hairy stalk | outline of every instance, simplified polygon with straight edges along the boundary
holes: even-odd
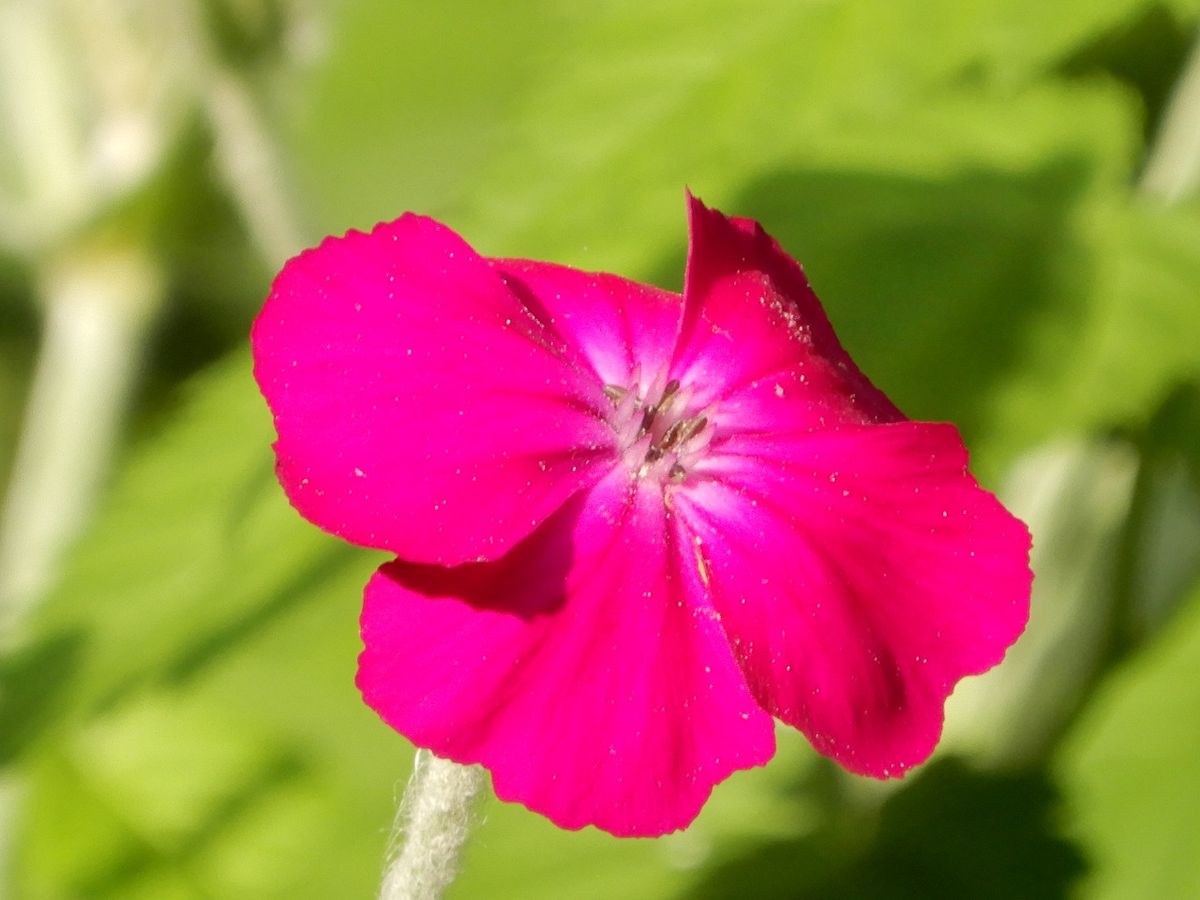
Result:
[[[422,749],[416,752],[413,771],[397,816],[389,858],[380,891],[380,900],[437,900],[452,881],[457,871],[461,851],[469,834],[475,802],[484,782],[484,771],[476,766],[463,766],[434,756],[430,751]]]

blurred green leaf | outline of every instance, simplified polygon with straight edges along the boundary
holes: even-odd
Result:
[[[744,5],[723,0],[699,4],[672,2],[580,12],[542,49],[553,77],[537,83],[515,115],[506,149],[479,188],[478,214],[465,216],[466,232],[486,240],[497,229],[500,239],[486,249],[501,254],[548,255],[571,263],[638,273],[654,259],[649,254],[672,246],[681,226],[680,187],[688,183],[705,198],[723,204],[757,173],[805,162],[843,134],[873,130],[872,157],[886,169],[894,144],[929,149],[936,161],[940,141],[957,135],[921,134],[923,111],[944,92],[952,94],[965,82],[979,84],[979,94],[963,98],[959,112],[970,115],[968,104],[1015,101],[1011,88],[1084,36],[1113,22],[1137,3],[1061,4],[954,2],[766,3],[748,15]],[[988,126],[1003,147],[1022,140],[1024,133],[977,114],[974,124]],[[1094,134],[1106,148],[1123,138],[1119,128]],[[1082,110],[1064,109],[1066,128],[1083,120]],[[662,236],[654,243],[628,241],[629,234]],[[758,217],[758,209],[738,207],[739,212]]]
[[[1200,384],[1181,384],[1166,397],[1137,438],[1142,460],[1116,574],[1117,598],[1125,617],[1122,630],[1116,637],[1114,655],[1129,652],[1165,626],[1200,579]]]
[[[1142,4],[1138,13],[1097,34],[1065,56],[1057,69],[1064,74],[1078,78],[1094,79],[1098,77],[1114,78],[1135,92],[1145,109],[1142,130],[1143,139],[1149,142],[1159,130],[1167,101],[1185,65],[1194,37],[1194,13],[1186,13],[1181,9],[1173,9],[1166,3]],[[1195,5],[1192,0],[1184,0],[1188,4]]]
[[[867,371],[914,416],[955,420],[965,429],[984,475],[993,480],[1021,448],[1134,413],[1190,365],[1186,337],[1196,325],[1194,304],[1180,305],[1178,291],[1194,282],[1195,244],[1176,232],[1197,228],[1195,215],[1129,207],[1129,186],[1142,128],[1134,98],[1102,81],[1077,77],[1068,85],[1037,77],[1087,42],[1138,21],[1148,3],[767,3],[756,7],[714,2],[614,5],[582,14],[509,7],[393,59],[387,21],[408,23],[408,12],[383,13],[368,3],[342,26],[340,50],[314,76],[314,99],[293,138],[302,159],[319,149],[365,160],[352,177],[374,173],[373,154],[385,152],[397,161],[395,177],[367,188],[333,165],[306,166],[308,193],[338,208],[326,227],[363,226],[409,207],[444,215],[485,253],[525,255],[617,271],[677,288],[682,278],[683,184],[728,210],[761,219],[806,265],[838,328]],[[1154,341],[1175,341],[1166,358],[1141,354],[1105,338],[1116,319]],[[421,150],[433,123],[464,118],[476,131],[469,144]],[[485,89],[443,97],[485,65],[495,67]],[[439,173],[433,182],[408,160],[427,150]],[[357,126],[314,133],[326,116],[355,119]],[[477,29],[492,29],[480,50]],[[439,199],[420,202],[426,187]]]
[[[192,696],[166,694],[141,698],[89,723],[66,744],[53,780],[66,783],[72,790],[58,799],[63,805],[58,822],[109,823],[110,842],[102,860],[93,859],[67,841],[34,845],[46,858],[42,864],[57,874],[68,894],[87,896],[123,896],[142,882],[171,878],[181,896],[205,896],[211,893],[197,863],[229,822],[298,776],[298,762],[278,754],[251,723],[233,723],[220,707]],[[53,789],[46,803],[56,802]]]
[[[320,582],[335,566],[356,565],[365,574],[370,568],[364,555],[319,534],[295,515],[279,492],[272,472],[270,419],[250,377],[247,357],[240,355],[192,386],[193,401],[184,407],[173,426],[159,433],[126,468],[90,538],[82,542],[70,568],[44,613],[44,628],[82,627],[86,634],[85,653],[72,701],[80,713],[87,713],[141,684],[164,677],[218,643],[236,620],[248,631],[263,626],[304,598],[305,590]]]
[[[1079,44],[1134,14],[1145,0],[1043,4],[1029,0],[817,3],[774,0],[749,7],[734,0],[662,0],[577,7],[541,0],[491,6],[460,0],[421,10],[374,0],[348,6],[335,25],[331,53],[309,78],[305,100],[294,107],[288,137],[301,168],[301,180],[325,231],[366,226],[410,208],[447,217],[488,253],[554,256],[565,262],[636,271],[679,233],[683,184],[719,200],[757,168],[780,164],[828,131],[856,121],[895,120],[922,109],[935,92],[971,79],[1005,95]]]
[[[494,4],[458,0],[426,8],[371,0],[330,8],[329,56],[284,92],[285,142],[320,230],[364,227],[411,207],[443,217],[486,253],[545,257],[679,286],[683,271],[683,185],[731,212],[760,218],[806,265],[840,332],[865,369],[912,414],[959,421],[988,480],[1033,446],[1140,419],[1169,387],[1197,373],[1200,210],[1167,211],[1129,199],[1144,128],[1138,97],[1126,87],[1063,64],[1156,6],[1134,0],[970,0],[736,3],[730,0],[605,3],[580,8],[549,0]],[[149,424],[38,623],[38,640],[4,664],[0,751],[29,774],[28,815],[17,858],[20,885],[28,897],[326,897],[370,895],[410,749],[363,707],[353,687],[359,593],[377,558],[320,535],[288,507],[272,477],[270,422],[240,352],[196,381],[168,425]],[[1055,832],[1056,797],[1043,775],[987,776],[944,762],[894,796],[862,835],[844,835],[842,813],[824,805],[808,748],[790,732],[774,765],[733,778],[688,833],[649,843],[560,831],[522,809],[489,802],[455,897],[680,897],[712,878],[712,890],[831,896],[1058,896],[1080,869],[1078,856]],[[161,199],[170,227],[160,238],[181,303],[151,367],[176,378],[237,338],[264,278],[237,240],[231,209],[195,176],[204,148],[186,143]],[[1140,699],[1097,711],[1064,766],[1084,838],[1103,855],[1095,880],[1110,897],[1137,885],[1194,888],[1191,871],[1167,852],[1187,841],[1156,825],[1153,843],[1120,844],[1123,814],[1152,812],[1130,776],[1105,779],[1107,761],[1141,752],[1125,726],[1144,714]],[[1138,579],[1190,560],[1173,504],[1182,494],[1177,453],[1162,473]],[[1198,709],[1182,657],[1164,674],[1123,674],[1114,693],[1159,690],[1165,715]],[[1086,582],[1062,574],[1085,555],[1068,534],[1039,567],[1039,582],[1086,600]],[[1182,777],[1158,779],[1154,793],[1186,828],[1195,816],[1175,794],[1197,771],[1177,745],[1162,756]],[[266,21],[233,43],[275,40],[275,3]],[[1166,418],[1155,447],[1185,448]],[[1106,502],[1077,480],[1081,512]],[[1163,654],[1190,628],[1181,621],[1169,628]],[[1177,583],[1143,591],[1178,599]]]
[[[1166,210],[1152,205],[1115,203],[1097,211],[1090,224],[1096,233],[1093,279],[1073,317],[1062,317],[1041,335],[1037,358],[1014,370],[998,394],[991,431],[1012,446],[1045,435],[1063,434],[1116,422],[1136,423],[1178,381],[1200,375],[1200,359],[1194,350],[1200,330],[1200,309],[1195,293],[1200,274],[1200,219],[1195,210]]]
[[[750,182],[735,208],[751,210],[804,264],[843,339],[865,370],[915,418],[955,420],[986,468],[994,474],[1015,448],[1046,438],[1058,415],[1023,418],[1020,431],[992,425],[994,405],[1004,401],[1014,375],[1070,371],[1073,360],[1062,355],[1063,335],[1085,312],[1098,250],[1085,225],[1089,209],[1116,200],[1116,183],[1123,173],[1131,120],[1120,96],[1103,89],[1055,88],[1027,92],[1018,100],[999,101],[973,91],[951,92],[903,119],[829,132],[795,163]]]
[[[1200,808],[1194,800],[1200,793],[1200,769],[1196,762],[1196,749],[1200,744],[1200,593],[1193,590],[1182,618],[1165,634],[1152,653],[1139,655],[1107,684],[1065,750],[1059,765],[1072,815],[1071,832],[1079,838],[1093,862],[1093,873],[1087,884],[1087,896],[1102,900],[1139,897],[1190,897],[1200,894]]]
[[[812,797],[790,788],[799,773],[809,772],[817,760],[802,737],[791,729],[777,728],[778,755],[766,767],[736,774],[727,785],[719,786],[696,822],[686,831],[655,840],[618,839],[592,829],[563,833],[545,819],[526,813],[519,807],[492,802],[486,808],[467,851],[464,870],[447,895],[453,898],[485,897],[500,900],[552,900],[566,896],[576,900],[604,900],[616,896],[624,898],[659,898],[671,895],[693,881],[698,870],[724,855],[726,846],[788,838],[817,826],[822,812]]]
[[[121,896],[167,889],[177,896],[292,896],[297,889],[332,896],[348,884],[356,894],[371,890],[380,853],[379,828],[390,819],[390,787],[407,766],[403,742],[388,733],[361,704],[353,685],[358,594],[371,566],[368,556],[322,536],[295,515],[276,486],[271,469],[269,417],[252,384],[245,355],[237,357],[199,382],[178,420],[133,458],[40,623],[45,634],[80,634],[77,653],[33,653],[39,685],[70,677],[71,693],[41,693],[41,718],[51,731],[37,736],[41,760],[29,766],[35,778],[19,877],[32,896]],[[250,873],[231,840],[255,822],[276,821],[285,809],[288,827],[243,844],[264,850]],[[75,845],[70,836],[95,830],[105,851],[98,857]],[[331,867],[309,850],[321,845],[345,862]],[[331,843],[326,823],[344,819],[349,823]]]
[[[926,767],[889,798],[878,811],[867,809],[828,810],[825,827],[796,840],[763,844],[745,855],[721,865],[682,896],[704,900],[743,898],[876,898],[880,900],[986,898],[1001,900],[1016,897],[1044,900],[1066,897],[1072,883],[1086,868],[1079,850],[1057,832],[1058,795],[1044,773],[1002,774],[976,772],[957,760],[947,759]]]
[[[0,656],[0,771],[17,758],[50,724],[68,704],[67,692],[78,687],[75,681],[83,639],[82,633],[77,630],[53,634],[43,639]]]
[[[538,50],[545,41],[558,38],[562,5],[548,0],[522,0],[500,4],[461,0],[421,6],[369,0],[341,5],[330,23],[329,53],[312,73],[302,79],[290,100],[285,134],[303,191],[299,191],[323,232],[367,227],[410,208],[444,217],[466,202],[484,162],[502,146],[507,137],[501,127],[526,85],[540,76]]]

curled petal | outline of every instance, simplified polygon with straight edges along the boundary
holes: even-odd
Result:
[[[530,532],[580,487],[597,482],[613,458],[613,435],[604,420],[607,404],[595,375],[572,364],[557,341],[481,257],[450,230],[429,219],[409,214],[368,234],[352,232],[303,253],[284,266],[254,327],[255,375],[273,413],[278,434],[276,448],[279,478],[296,508],[322,528],[354,542],[389,550],[413,561],[447,563],[497,557]]]
[[[574,829],[591,824],[618,835],[657,835],[683,827],[694,818],[714,785],[735,770],[764,763],[775,749],[771,720],[752,698],[713,610],[687,602],[698,590],[690,548],[678,548],[666,523],[661,494],[615,473],[586,495],[579,495],[501,561],[448,569],[397,562],[382,567],[366,589],[358,683],[367,703],[393,728],[439,755],[463,763],[481,763],[491,770],[497,795],[543,813],[561,827]]]
[[[782,383],[791,399],[784,421],[789,429],[829,427],[841,423],[891,422],[904,418],[892,403],[857,368],[839,342],[801,268],[755,221],[726,217],[689,195],[690,238],[685,285],[685,313],[671,371],[672,377],[692,385],[698,403],[719,403],[726,426],[753,431],[778,424],[760,417],[761,410],[776,411],[775,393]]]
[[[944,702],[958,680],[996,665],[1026,624],[1030,582],[1028,531],[968,474],[963,444],[952,426],[907,422],[766,440],[731,443],[707,462],[702,475],[672,498],[684,530],[698,542],[713,600],[751,687],[766,710],[805,732],[816,748],[856,772],[880,777],[897,776],[928,757],[941,733]]]

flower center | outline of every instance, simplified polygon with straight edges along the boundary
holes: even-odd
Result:
[[[693,410],[689,401],[689,391],[677,380],[672,379],[660,388],[661,381],[651,385],[643,394],[638,391],[639,378],[635,372],[632,388],[609,384],[604,387],[604,392],[614,407],[610,421],[617,435],[622,457],[636,478],[655,478],[661,481],[682,482],[687,476],[688,471],[702,456],[714,436],[710,410]]]

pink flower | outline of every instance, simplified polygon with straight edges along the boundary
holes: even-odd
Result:
[[[311,521],[344,539],[397,554],[366,585],[358,684],[366,701],[392,728],[444,758],[487,766],[500,798],[520,802],[566,828],[594,825],[618,835],[657,835],[688,825],[718,782],[737,770],[765,763],[774,753],[773,717],[803,731],[816,749],[856,773],[893,778],[929,757],[941,733],[944,701],[960,678],[995,666],[1025,626],[1030,586],[1028,531],[968,474],[965,448],[954,426],[910,421],[861,373],[841,346],[799,266],[754,222],[726,217],[689,196],[690,243],[684,294],[543,262],[483,258],[444,225],[415,215],[323,243],[285,265],[254,328],[255,375],[276,419],[278,475],[294,506]]]

